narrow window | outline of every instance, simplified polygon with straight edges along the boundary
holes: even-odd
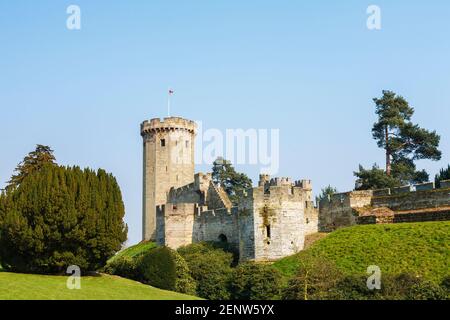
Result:
[[[267,238],[271,238],[271,229],[270,225],[267,225],[266,228],[266,236]]]
[[[161,147],[165,147],[166,143],[165,139],[161,139],[160,143],[161,145]]]
[[[187,149],[189,146],[189,141],[187,141],[185,143]]]

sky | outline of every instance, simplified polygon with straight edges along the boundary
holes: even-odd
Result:
[[[375,0],[320,1],[154,0],[150,1],[50,0],[0,1],[0,188],[4,187],[17,164],[39,143],[52,146],[59,164],[105,169],[116,177],[121,188],[126,209],[125,219],[129,227],[128,246],[141,241],[142,189],[142,141],[139,130],[140,123],[147,119],[167,116],[167,91],[170,86],[175,92],[171,104],[172,114],[201,122],[205,129],[280,129],[280,176],[311,179],[316,193],[329,184],[341,191],[352,190],[355,180],[353,173],[360,163],[367,167],[376,162],[383,166],[384,156],[372,138],[371,129],[375,120],[373,98],[381,96],[382,90],[392,90],[406,98],[415,109],[414,122],[441,135],[442,161],[420,161],[417,167],[425,169],[432,175],[450,163],[450,42],[449,1]],[[65,24],[69,16],[66,11],[71,4],[81,8],[81,30],[69,30]],[[369,5],[377,5],[381,11],[381,30],[368,30],[366,23],[369,16],[366,11]],[[236,166],[257,182],[260,165]],[[198,165],[197,171],[209,171],[208,165]]]

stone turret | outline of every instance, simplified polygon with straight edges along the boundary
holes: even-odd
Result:
[[[162,120],[157,118],[148,121],[144,121],[141,125],[141,135],[143,138],[143,240],[155,240],[156,234],[156,207],[166,204],[168,194],[171,188],[177,188],[194,182],[194,147],[196,131],[196,126],[195,122],[185,119],[177,117],[170,117]]]

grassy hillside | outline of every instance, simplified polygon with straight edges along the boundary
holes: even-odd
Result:
[[[138,244],[127,248],[123,250],[118,253],[107,262],[109,263],[120,257],[127,256],[131,258],[133,258],[147,251],[157,247],[156,243],[152,242],[142,242]]]
[[[122,278],[113,276],[105,275],[90,277],[81,277],[81,290],[71,290],[67,289],[66,284],[68,277],[62,276],[54,276],[32,275],[0,272],[0,300],[190,300],[198,298],[158,289],[136,282]]]
[[[335,262],[336,266],[346,274],[365,274],[368,266],[373,265],[379,266],[384,274],[397,274],[403,272],[409,272],[421,275],[429,280],[440,281],[444,276],[449,275],[450,257],[450,222],[427,222],[421,223],[382,225],[374,225],[356,226],[337,230],[326,237],[314,243],[312,247],[295,255],[280,260],[273,265],[287,276],[294,275],[299,264],[299,260],[306,255],[320,256]]]

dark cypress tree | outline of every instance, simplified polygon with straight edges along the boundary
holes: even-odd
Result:
[[[71,168],[47,164],[39,170],[26,176],[17,188],[5,193],[1,199],[2,222],[0,226],[0,259],[4,268],[19,272],[44,273],[64,273],[69,265],[77,265],[84,271],[94,271],[105,265],[106,261],[119,250],[127,235],[127,228],[123,221],[124,209],[120,189],[115,178],[103,170],[97,172],[87,169],[83,171],[77,167]]]

